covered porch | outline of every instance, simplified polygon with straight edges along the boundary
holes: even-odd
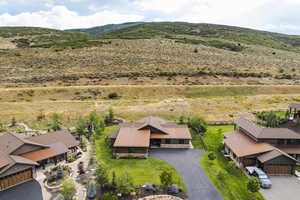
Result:
[[[160,139],[156,138],[154,139],[150,139],[150,148],[190,148],[190,139]]]

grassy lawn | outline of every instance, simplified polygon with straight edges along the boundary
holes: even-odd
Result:
[[[212,148],[213,149],[221,143],[223,139],[223,133],[233,131],[234,128],[233,125],[211,125],[207,127],[207,131],[206,134],[202,139],[198,134],[191,130],[190,131],[192,135],[192,143],[194,147],[194,148],[201,149],[205,149],[205,144],[208,148]]]
[[[228,161],[224,157],[221,152],[217,150],[221,143],[223,139],[223,133],[228,132],[233,130],[233,125],[227,125],[225,126],[209,126],[206,134],[203,139],[205,143],[209,150],[214,151],[216,155],[216,159],[214,161],[210,161],[207,156],[207,152],[200,160],[201,165],[204,169],[209,178],[222,195],[224,198],[224,200],[247,200],[251,199],[251,193],[247,189],[247,182],[248,178],[243,174],[241,170],[237,169],[234,174],[230,173],[227,169]],[[199,136],[197,137],[193,137],[193,144],[201,144],[201,141],[199,141]],[[262,200],[264,199],[260,193],[255,193],[256,200]],[[220,172],[224,175],[225,180],[221,180],[218,176]],[[198,147],[203,148],[202,144],[194,147]]]
[[[146,159],[113,159],[112,156],[110,147],[108,147],[106,141],[106,137],[109,133],[118,127],[107,127],[104,132],[102,136],[96,140],[96,147],[97,157],[98,161],[103,162],[107,166],[110,171],[110,176],[113,170],[118,175],[127,172],[133,177],[135,185],[142,185],[145,183],[149,183],[160,184],[160,180],[159,177],[160,173],[164,170],[168,170],[173,172],[174,176],[174,183],[178,184],[182,189],[187,190],[183,182],[175,169],[168,164],[164,161],[154,158],[150,157]]]

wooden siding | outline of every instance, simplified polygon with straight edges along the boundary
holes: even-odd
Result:
[[[294,174],[294,166],[290,165],[274,165],[268,164],[270,165],[266,165],[265,164],[264,169],[267,173],[267,174],[276,175],[290,175]]]
[[[15,165],[11,167],[3,173],[0,176],[0,178],[9,176],[17,173],[20,172],[30,169],[34,168],[33,167],[33,166],[22,164],[15,164]]]
[[[256,166],[257,162],[256,158],[243,158],[242,161],[243,167],[252,166]]]
[[[295,161],[283,155],[278,157],[277,157],[269,161],[265,162],[265,164],[278,165],[295,165],[296,163]]]
[[[7,189],[11,187],[28,181],[33,179],[33,174],[32,169],[27,169],[27,170],[20,172],[16,173],[16,174],[5,177],[0,179],[0,191]]]

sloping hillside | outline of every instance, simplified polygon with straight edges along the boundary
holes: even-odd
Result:
[[[259,45],[272,48],[287,50],[291,50],[300,51],[300,36],[293,36],[250,29],[230,26],[209,24],[196,24],[181,22],[160,22],[154,23],[147,23],[139,24],[134,26],[126,27],[120,30],[113,30],[105,34],[103,37],[108,38],[122,38],[126,39],[145,38],[152,38],[158,36],[169,38],[175,35],[188,35],[202,37],[209,39],[213,38],[216,39],[222,39],[248,44],[255,45]]]
[[[86,33],[26,27],[0,27],[0,86],[22,84],[65,85],[100,84],[104,85],[129,84],[187,84],[191,85],[214,84],[299,84],[300,70],[300,37],[227,26],[206,24],[194,24],[179,22],[174,23],[164,22],[160,23],[147,23],[132,25],[115,30],[116,26],[109,31],[99,35],[94,35]]]
[[[143,23],[144,22],[126,22],[128,23],[116,24],[108,24],[103,26],[99,26],[90,28],[82,29],[69,29],[68,31],[78,32],[82,32],[92,34],[103,34],[110,31],[115,30],[121,29],[123,28],[132,26]]]

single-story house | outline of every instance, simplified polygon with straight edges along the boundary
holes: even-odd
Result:
[[[35,173],[36,167],[45,167],[48,163],[52,163],[56,164],[60,161],[67,159],[67,153],[76,149],[79,144],[71,134],[67,131],[59,131],[45,134],[38,136],[27,137],[11,133],[7,133],[1,136],[0,137],[0,191],[30,180],[35,177]]]
[[[185,125],[169,122],[157,117],[147,117],[143,119],[135,122],[129,123],[125,123],[121,124],[119,129],[113,132],[109,136],[117,158],[130,156],[135,157],[147,157],[148,155],[149,148],[191,148],[191,141],[192,137],[187,126]]]
[[[268,128],[262,127],[242,117],[234,121],[236,131],[227,133],[226,132],[224,141],[225,151],[240,167],[257,166],[263,169],[267,173],[273,175],[291,175],[295,173],[295,168],[298,161],[293,156],[295,152],[300,150],[300,145],[295,145],[300,138],[300,134],[296,133],[291,130],[284,128]],[[290,150],[290,145],[294,150],[292,155],[289,151],[285,151],[286,149]]]

